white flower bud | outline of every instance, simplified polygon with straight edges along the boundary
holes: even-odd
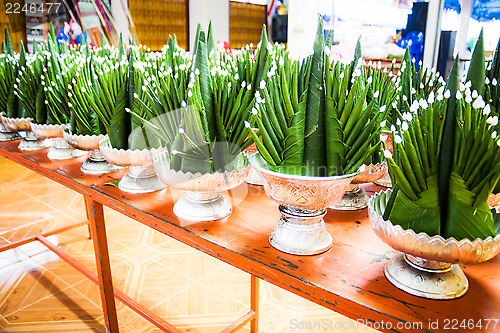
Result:
[[[394,138],[395,143],[397,144],[401,144],[402,142],[403,141],[401,136],[399,135],[395,135]]]
[[[448,88],[444,94],[444,98],[448,99],[449,98],[451,97],[451,92]]]
[[[492,116],[494,117],[489,117],[486,122],[492,126],[496,126],[498,123],[498,116]]]
[[[386,111],[386,105],[382,105],[380,108],[379,112],[383,113],[384,112]]]
[[[387,149],[385,149],[384,152],[384,157],[387,159],[392,159],[392,153]]]
[[[483,111],[483,115],[489,115],[491,111],[491,108],[489,104],[488,104],[484,107]]]
[[[409,126],[407,122],[403,122],[401,128],[403,131],[407,131],[409,128]]]
[[[386,126],[387,121],[385,120],[384,120],[380,122],[380,127],[382,128]]]

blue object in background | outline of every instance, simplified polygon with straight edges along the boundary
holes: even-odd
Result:
[[[68,38],[64,32],[63,28],[60,28],[59,32],[56,38],[56,39],[59,47],[59,42],[62,40],[66,42],[68,42]]]
[[[424,42],[424,33],[417,31],[413,31],[408,33],[406,37],[399,40],[395,43],[400,47],[405,49],[408,47],[413,62],[413,58],[415,62],[415,68],[417,72],[419,69],[419,65],[422,60],[423,56]]]
[[[496,19],[500,19],[500,0],[473,0],[472,11],[471,16],[472,18],[481,22],[490,21]],[[461,12],[461,8],[459,0],[445,0],[444,9],[453,9],[459,13]]]

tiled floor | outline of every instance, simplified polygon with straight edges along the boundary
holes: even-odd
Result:
[[[185,332],[217,332],[248,311],[250,282],[249,275],[106,208],[105,213],[114,284],[118,288]],[[39,243],[35,242],[0,254],[0,332],[105,332],[97,287]],[[0,245],[46,230],[84,220],[85,215],[82,197],[75,192],[0,157]],[[267,283],[260,281],[260,332],[366,332],[373,331],[365,327],[353,328],[357,324],[349,319]],[[87,226],[48,238],[92,269],[95,269],[92,241],[88,237]],[[143,333],[160,331],[118,301],[118,313],[121,332]],[[241,330],[247,333],[248,326]],[[316,328],[306,329],[310,325]]]

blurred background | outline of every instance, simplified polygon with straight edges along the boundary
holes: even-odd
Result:
[[[159,51],[167,41],[169,35],[175,34],[179,45],[187,50],[192,47],[198,22],[206,29],[211,19],[219,48],[233,49],[249,46],[255,48],[260,39],[262,25],[266,23],[268,36],[272,41],[286,43],[292,53],[299,58],[311,53],[318,13],[324,20],[325,36],[331,29],[335,38],[330,52],[342,59],[350,60],[359,37],[363,47],[363,55],[366,60],[381,61],[382,66],[392,64],[392,59],[401,57],[407,46],[415,60],[446,74],[454,56],[459,56],[465,68],[475,41],[483,28],[487,56],[493,52],[500,36],[500,0],[432,0],[428,1],[392,0],[255,0],[248,1],[224,0],[1,0],[3,8],[0,12],[0,20],[3,27],[8,27],[17,50],[21,39],[31,50],[33,43],[44,40],[52,22],[58,38],[76,44],[88,41],[97,45],[104,43],[117,44],[120,32],[130,42],[134,35],[138,42],[153,51]]]

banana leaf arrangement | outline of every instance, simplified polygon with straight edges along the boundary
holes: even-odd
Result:
[[[42,114],[42,110],[38,110],[36,122],[42,124],[69,124],[71,120],[71,111],[68,102],[69,101],[68,88],[71,84],[72,78],[65,73],[69,71],[74,61],[74,52],[70,52],[65,44],[61,42],[61,47],[57,47],[57,42],[54,37],[49,34],[49,38],[47,44],[47,50],[45,51],[46,59],[46,65],[43,70],[42,83],[44,87],[46,110],[46,114]]]
[[[458,240],[467,238],[473,240],[477,238],[484,239],[495,234],[494,223],[487,199],[500,178],[500,142],[496,131],[499,118],[491,115],[491,107],[485,104],[481,96],[470,92],[484,85],[484,56],[480,38],[475,49],[466,84],[460,84],[458,73],[458,61],[456,61],[444,89],[439,89],[436,97],[432,93],[427,100],[422,99],[413,106],[411,112],[405,112],[400,126],[395,126],[400,136],[393,133],[394,157],[386,152],[394,187],[394,191],[385,209],[384,218],[406,229],[410,228],[417,232],[425,232],[431,236],[440,235],[445,238],[454,237]]]
[[[292,60],[286,51],[278,46],[274,56],[275,60],[267,75],[269,81],[258,90],[258,108],[254,109],[251,119],[257,126],[258,132],[252,129],[251,134],[260,153],[271,169],[283,173],[312,176],[333,176],[347,174],[357,171],[361,165],[371,159],[371,155],[380,143],[380,122],[383,118],[376,97],[369,102],[367,96],[372,86],[365,83],[365,73],[362,67],[359,43],[353,62],[347,65],[330,61],[325,49],[325,45],[331,45],[331,34],[325,44],[322,21],[319,17],[317,34],[314,44],[314,54],[301,61]],[[252,128],[251,123],[247,121],[247,127]]]
[[[82,52],[74,57],[71,65],[66,72],[64,76],[66,82],[69,82],[67,86],[68,90],[68,106],[72,114],[70,120],[71,130],[73,134],[84,135],[98,135],[107,133],[104,126],[99,120],[96,113],[93,108],[92,99],[94,94],[90,91],[97,91],[97,74],[95,71],[94,63],[88,45]]]
[[[135,119],[140,122],[154,135],[159,138],[163,146],[170,152],[170,167],[184,172],[207,173],[218,171],[228,171],[238,167],[234,162],[241,151],[252,144],[252,138],[248,138],[248,131],[243,121],[249,117],[256,100],[255,93],[267,70],[271,61],[265,28],[262,33],[261,41],[254,58],[250,51],[244,52],[235,58],[230,58],[216,53],[210,26],[207,37],[199,26],[192,62],[186,64],[182,56],[173,54],[174,48],[169,44],[167,59],[172,59],[174,66],[157,76],[156,81],[146,87],[147,101],[144,105],[146,118],[132,111]]]
[[[27,55],[21,43],[21,46],[18,76],[14,85],[14,96],[9,97],[7,108],[9,117],[17,117],[22,118],[29,117],[38,123],[45,123],[46,115],[46,109],[44,87],[41,82],[46,61],[46,56],[42,48],[37,48],[33,54]]]
[[[7,44],[2,40],[2,52],[0,55],[0,113],[5,113],[7,116],[7,101],[11,95],[11,99],[15,97],[14,92],[14,85],[18,70],[18,63],[19,59],[18,57],[12,48],[12,44],[10,38],[7,27],[5,30],[5,40]]]

